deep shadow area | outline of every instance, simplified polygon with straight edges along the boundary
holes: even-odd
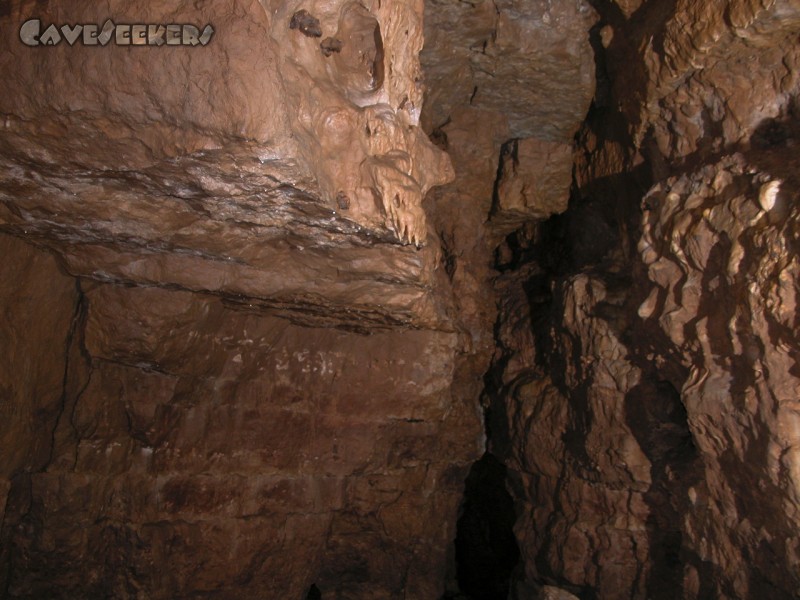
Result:
[[[646,379],[627,394],[625,403],[626,421],[651,463],[652,486],[645,494],[645,500],[650,508],[647,524],[651,568],[647,580],[648,597],[655,600],[679,597],[682,590],[684,565],[690,558],[683,553],[681,524],[683,514],[692,508],[687,503],[688,490],[698,478],[698,457],[688,425],[687,414],[677,389],[670,383],[663,380],[655,381]],[[706,575],[704,565],[698,563],[698,572]],[[704,576],[701,585],[707,585],[708,579]],[[711,590],[702,588],[704,594]]]
[[[463,595],[458,597],[476,600],[504,600],[508,597],[511,575],[519,560],[520,554],[513,530],[516,517],[512,498],[506,489],[506,467],[495,457],[487,452],[472,467],[466,480],[462,513],[457,525],[457,536],[455,542],[458,584]]]

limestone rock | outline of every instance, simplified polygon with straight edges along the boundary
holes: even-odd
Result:
[[[638,146],[650,139],[656,144],[659,154],[669,161],[699,161],[732,149],[746,146],[757,127],[772,119],[785,117],[800,89],[797,64],[800,56],[796,42],[800,26],[800,4],[795,0],[734,0],[730,2],[698,2],[694,0],[680,0],[670,9],[656,3],[645,3],[638,18],[626,23],[618,21],[611,13],[605,15],[615,34],[609,48],[610,64],[619,105],[629,122],[631,133]]]
[[[16,550],[8,589],[11,596],[125,597],[131,588],[155,599],[205,594],[220,597],[303,597],[313,583],[327,595],[365,598],[438,597],[442,592],[446,555],[467,468],[480,452],[481,434],[473,408],[451,395],[455,365],[456,335],[439,332],[397,332],[366,336],[334,330],[297,327],[285,320],[227,308],[220,299],[187,292],[102,285],[87,286],[84,355],[90,362],[81,385],[64,401],[72,414],[55,432],[59,443],[46,471],[30,475],[31,505],[11,539]],[[441,514],[453,514],[450,526],[441,527]]]
[[[424,119],[425,126],[431,128],[442,125],[455,108],[466,104],[505,115],[509,120],[512,136],[516,138],[535,137],[556,142],[571,138],[585,114],[593,94],[594,66],[588,33],[596,15],[584,0],[553,3],[542,0],[515,0],[464,2],[449,0],[429,0],[426,4],[426,44],[420,59],[433,88],[427,101],[431,109]]]
[[[796,179],[781,182],[774,173],[758,169],[739,154],[692,174],[669,180],[647,194],[640,248],[653,288],[639,312],[642,317],[657,323],[677,350],[671,360],[680,360],[689,373],[681,391],[694,441],[703,458],[704,480],[688,491],[693,508],[684,515],[683,529],[684,541],[701,559],[717,565],[716,579],[736,596],[761,595],[769,586],[790,595],[800,584],[794,565],[797,559],[794,541],[800,528],[798,486],[796,408],[800,377],[796,370],[800,349],[797,315],[798,280],[800,271],[796,247],[800,230],[800,214],[796,201]],[[656,360],[667,361],[670,357],[661,354]]]
[[[538,596],[538,600],[577,600],[576,596],[562,589],[552,586],[544,586]]]
[[[100,15],[96,7],[67,1],[53,2],[38,12],[20,0],[6,6],[0,19],[0,69],[7,87],[0,101],[3,131],[0,141],[0,228],[50,246],[64,256],[71,273],[101,280],[175,286],[244,298],[297,314],[322,313],[346,323],[351,310],[380,325],[435,324],[443,315],[429,291],[435,283],[436,249],[416,250],[424,244],[428,231],[421,203],[426,190],[452,177],[448,158],[428,142],[418,125],[422,99],[417,55],[422,43],[421,5],[417,3],[267,2],[210,3],[177,9],[153,2],[111,2]],[[20,42],[21,25],[35,15],[43,30],[51,24],[101,23],[109,16],[118,23],[211,23],[215,33],[206,46],[85,47],[82,41],[32,48]],[[301,8],[318,20],[324,33],[342,41],[342,51],[324,57],[317,41],[290,27],[293,14]],[[391,280],[376,281],[374,273],[393,271]]]
[[[505,458],[511,474],[509,484],[522,510],[515,528],[524,562],[524,580],[532,585],[550,584],[599,598],[692,598],[795,597],[800,586],[797,574],[797,507],[794,456],[800,330],[797,321],[798,163],[794,150],[798,140],[797,71],[798,4],[794,1],[705,3],[683,0],[673,3],[598,3],[598,91],[575,153],[575,192],[567,212],[546,224],[521,227],[500,246],[499,315],[492,396],[492,450]]]
[[[603,307],[616,301],[603,281],[582,274],[559,283],[550,307],[536,306],[554,320],[547,330],[533,323],[523,281],[511,285],[503,296],[520,308],[515,319],[505,325],[516,330],[533,330],[533,338],[518,337],[512,330],[506,333],[505,355],[509,365],[505,378],[503,410],[494,409],[507,417],[493,424],[495,452],[508,453],[509,466],[513,469],[518,502],[529,509],[522,511],[516,526],[527,582],[555,581],[579,588],[592,588],[602,598],[624,598],[644,594],[645,582],[641,569],[646,568],[651,542],[647,532],[648,508],[647,492],[654,478],[653,460],[641,445],[630,415],[633,392],[644,378],[640,369],[629,361],[619,333],[601,316]],[[568,357],[586,357],[574,363]]]
[[[512,230],[527,222],[535,220],[544,220],[567,209],[572,180],[573,154],[571,144],[549,142],[532,138],[520,140],[513,140],[506,145],[500,159],[500,165],[496,188],[496,201],[493,207],[492,223]]]

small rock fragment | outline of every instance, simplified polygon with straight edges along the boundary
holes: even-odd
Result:
[[[292,16],[289,27],[291,29],[299,29],[300,32],[308,37],[322,37],[322,32],[319,20],[311,15],[308,11],[301,9]]]
[[[778,195],[782,181],[780,180],[773,180],[761,186],[759,193],[759,202],[763,210],[768,212],[774,208],[776,203],[776,199]]]
[[[336,196],[336,200],[338,207],[342,210],[348,210],[350,207],[350,200],[347,194],[343,191],[339,191]]]
[[[320,47],[324,56],[329,57],[334,53],[340,53],[343,47],[343,42],[335,38],[329,37],[320,43]]]
[[[608,48],[611,44],[613,40],[614,34],[614,29],[609,25],[605,25],[600,31],[600,35],[601,43],[604,48]]]

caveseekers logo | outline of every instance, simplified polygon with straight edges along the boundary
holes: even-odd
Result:
[[[53,24],[43,29],[40,19],[30,19],[20,27],[20,39],[26,46],[57,46],[63,42],[72,47],[78,40],[85,46],[104,46],[113,41],[118,46],[205,46],[210,42],[215,30],[210,24],[205,26],[202,31],[198,27],[188,24],[116,24],[109,18],[101,27],[96,24],[63,25],[59,27]]]

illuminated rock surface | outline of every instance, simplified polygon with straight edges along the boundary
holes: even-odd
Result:
[[[599,598],[795,598],[800,592],[800,432],[796,419],[800,379],[800,200],[799,3],[795,0],[552,2],[523,0],[271,1],[172,3],[11,0],[0,7],[0,255],[0,407],[3,462],[0,477],[0,593],[3,597],[461,599]],[[19,38],[21,25],[39,18],[38,40],[51,24],[189,24],[214,34],[193,46],[69,45],[30,47]]]

